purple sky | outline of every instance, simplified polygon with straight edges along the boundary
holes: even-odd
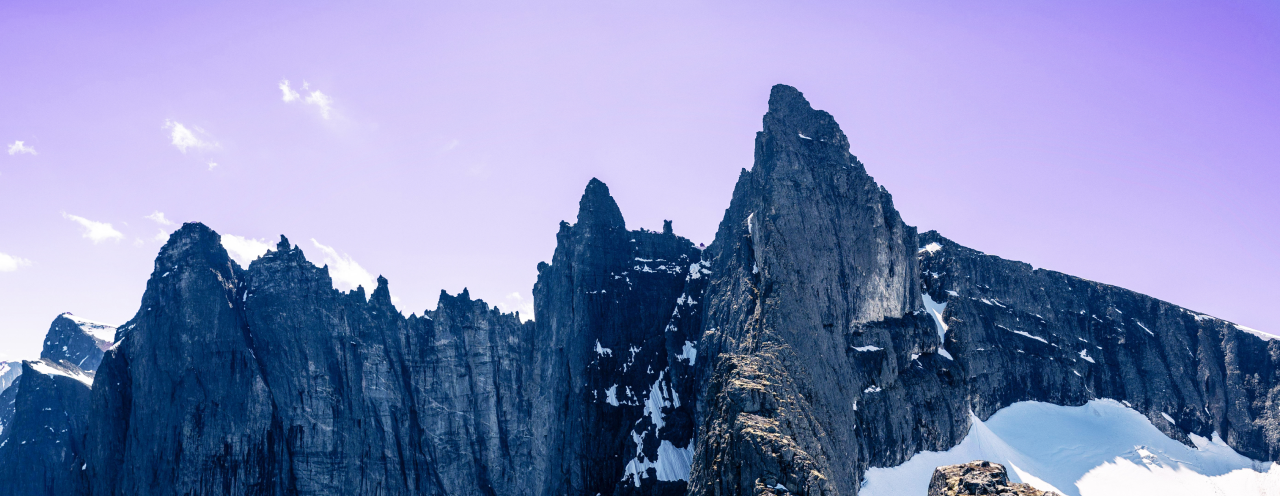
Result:
[[[710,243],[740,169],[751,165],[754,140],[772,83],[791,83],[839,121],[869,172],[892,192],[905,221],[989,253],[1128,288],[1264,331],[1279,332],[1280,150],[1280,3],[1246,2],[746,2],[559,2],[547,7],[477,2],[449,6],[414,2],[334,3],[131,2],[119,4],[5,1],[0,10],[0,360],[35,357],[48,324],[60,312],[119,325],[134,315],[162,235],[177,227],[147,219],[158,211],[170,222],[202,220],[220,233],[271,242],[284,232],[316,262],[329,260],[341,288],[383,273],[405,312],[433,308],[440,289],[470,292],[505,309],[529,309],[537,262],[551,259],[558,221],[574,219],[581,190],[593,175],[608,183],[632,228],[660,229],[663,218],[695,242]]]

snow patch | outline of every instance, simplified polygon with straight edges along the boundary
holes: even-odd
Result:
[[[1096,363],[1095,360],[1088,355],[1087,350],[1081,350],[1079,353],[1080,357],[1085,360],[1091,363]]]
[[[43,361],[29,362],[32,369],[36,372],[45,375],[54,375],[66,377],[73,379],[91,388],[93,381],[93,377],[83,372],[74,372],[55,367]]]
[[[612,350],[609,348],[602,347],[599,341],[600,340],[596,340],[595,346],[595,350],[598,355],[602,357],[607,355],[608,356],[612,356],[613,354]]]
[[[1235,328],[1239,330],[1253,335],[1265,341],[1275,340],[1280,339],[1280,336],[1273,335],[1247,327],[1233,324]]]
[[[1048,341],[1038,336],[1033,335],[1023,331],[1015,330],[1010,329],[1002,325],[996,324],[996,328],[997,327],[1004,329],[1013,333],[1017,334],[1033,339],[1040,341],[1048,345]]]
[[[953,358],[945,348],[945,336],[948,328],[942,317],[946,307],[947,303],[938,303],[933,300],[928,293],[922,291],[922,297],[926,310],[932,317],[935,323],[939,337],[938,354],[948,359],[953,360]],[[935,245],[938,243],[933,243],[930,245]]]
[[[868,346],[856,347],[853,349],[859,352],[866,352],[879,351],[883,349],[883,348],[872,345],[866,345]]]
[[[613,406],[619,406],[619,402],[617,398],[617,386],[616,384],[606,389],[606,402]]]
[[[697,351],[694,341],[685,341],[681,353],[675,356],[677,360],[687,360],[690,366],[694,365],[696,361]]]
[[[1191,435],[1195,450],[1165,436],[1143,415],[1113,400],[1101,399],[1073,408],[1037,402],[1020,402],[1000,410],[985,422],[972,415],[970,432],[960,444],[946,452],[921,452],[897,467],[868,469],[860,496],[925,494],[933,471],[938,466],[986,460],[1006,465],[1011,480],[1028,483],[1041,490],[1053,490],[1068,496],[1102,496],[1139,494],[1184,495],[1280,495],[1280,464],[1251,460],[1233,451],[1215,434],[1212,439]]]
[[[935,242],[931,242],[918,250],[918,253],[923,253],[927,252],[931,254],[935,253],[943,248],[939,243]]]
[[[77,317],[68,312],[60,315],[72,321],[83,331],[101,343],[113,343],[117,327],[107,324]]]

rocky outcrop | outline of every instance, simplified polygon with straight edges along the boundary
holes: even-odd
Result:
[[[712,275],[705,295],[704,352],[712,367],[699,409],[701,433],[690,491],[699,495],[751,494],[778,489],[805,494],[855,494],[867,463],[893,465],[921,450],[943,448],[958,442],[967,430],[966,414],[947,361],[937,356],[937,337],[921,308],[916,254],[917,232],[901,220],[888,193],[874,182],[850,151],[847,139],[829,114],[813,109],[796,89],[780,85],[773,88],[762,132],[757,135],[755,166],[741,174],[730,206],[709,250]]]
[[[975,461],[969,463],[939,467],[934,471],[929,485],[928,496],[975,496],[979,495],[1020,496],[1062,496],[1054,491],[1040,491],[1028,484],[1009,481],[1005,467],[999,464],[985,461]]]
[[[534,295],[540,339],[534,351],[542,383],[556,385],[549,398],[535,406],[534,424],[549,426],[546,494],[683,494],[694,447],[693,403],[697,393],[692,371],[698,363],[696,339],[701,324],[700,295],[708,272],[692,242],[673,234],[669,221],[662,232],[628,231],[619,208],[602,182],[592,179],[582,197],[576,224],[561,223],[552,264],[540,264]]]

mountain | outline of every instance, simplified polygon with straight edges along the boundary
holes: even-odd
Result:
[[[67,312],[54,319],[47,334],[40,360],[21,362],[21,374],[0,396],[0,495],[85,494],[88,490],[84,452],[84,438],[90,410],[90,395],[96,369],[115,332],[115,327],[78,318]]]
[[[1109,422],[1153,447],[1156,437],[1193,451],[1218,450],[1258,474],[1280,457],[1280,339],[1139,294],[984,254],[908,225],[895,210],[891,195],[868,174],[832,115],[814,109],[798,90],[780,84],[772,90],[751,169],[742,171],[714,242],[703,250],[675,233],[669,220],[660,232],[629,229],[606,184],[594,179],[586,185],[575,223],[561,222],[552,259],[537,266],[534,322],[460,294],[442,293],[435,310],[406,316],[391,303],[387,279],[346,293],[334,289],[327,267],[315,267],[286,239],[244,268],[230,258],[215,230],[188,222],[170,236],[157,258],[137,313],[107,340],[49,333],[46,361],[23,365],[39,378],[40,402],[17,399],[11,438],[55,434],[39,446],[68,446],[61,459],[33,450],[20,474],[57,473],[11,494],[217,494],[226,495],[413,494],[502,496],[876,494],[878,475],[898,467],[907,487],[928,488],[933,452],[1006,457],[1011,482],[1044,483],[1015,463],[1032,466],[1068,494],[1082,494],[1039,450],[974,451],[967,447],[1025,438],[982,435],[987,425],[1029,404],[1071,409],[1106,402]],[[104,350],[90,388],[76,379],[77,350]],[[1169,457],[1188,457],[1161,443]],[[1055,447],[1048,433],[1033,438]]]

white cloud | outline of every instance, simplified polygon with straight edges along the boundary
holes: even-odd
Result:
[[[112,227],[111,223],[93,221],[79,216],[63,213],[63,218],[76,222],[84,228],[83,237],[90,239],[96,244],[106,240],[114,239],[118,241],[123,238],[123,234]]]
[[[243,267],[247,267],[250,263],[263,255],[274,246],[266,241],[227,234],[221,234],[221,243],[231,257],[233,259]]]
[[[313,105],[319,108],[322,118],[329,119],[331,115],[333,100],[330,96],[325,94],[318,90],[310,90],[305,97],[297,91],[291,88],[288,80],[282,80],[278,86],[282,92],[282,100],[287,103],[299,101],[307,105]],[[304,92],[310,89],[309,83],[304,81],[302,88]]]
[[[17,270],[17,269],[31,265],[31,261],[18,257],[10,255],[4,253],[0,253],[0,272],[12,272]]]
[[[171,120],[166,120],[164,128],[170,130],[171,143],[180,150],[184,154],[190,149],[203,149],[215,147],[214,143],[200,139],[193,131],[182,124]],[[195,127],[194,130],[204,134],[200,128]]]
[[[218,166],[218,164],[211,161],[212,162],[208,162],[208,170],[212,171],[214,168]]]
[[[39,155],[33,147],[25,145],[23,141],[16,141],[8,146],[8,154],[12,155],[22,154]]]
[[[346,291],[354,289],[358,286],[363,286],[368,295],[377,287],[375,277],[356,262],[348,254],[340,254],[333,248],[320,243],[312,237],[313,244],[323,253],[323,265],[328,265],[330,275],[336,289]]]
[[[328,96],[317,90],[310,93],[304,101],[304,103],[319,106],[323,119],[329,119],[333,100]]]
[[[287,103],[300,99],[300,94],[290,87],[290,82],[286,79],[279,82],[279,87],[283,94],[282,100]]]
[[[520,312],[522,320],[534,320],[534,306],[532,300],[527,300],[518,292],[512,292],[504,298],[504,304],[499,307],[505,312]]]
[[[153,239],[155,241],[166,242],[170,234],[161,228]]]
[[[159,211],[155,211],[150,215],[143,217],[146,219],[151,220],[161,225],[165,226],[169,226],[175,224],[166,218],[164,213]]]

